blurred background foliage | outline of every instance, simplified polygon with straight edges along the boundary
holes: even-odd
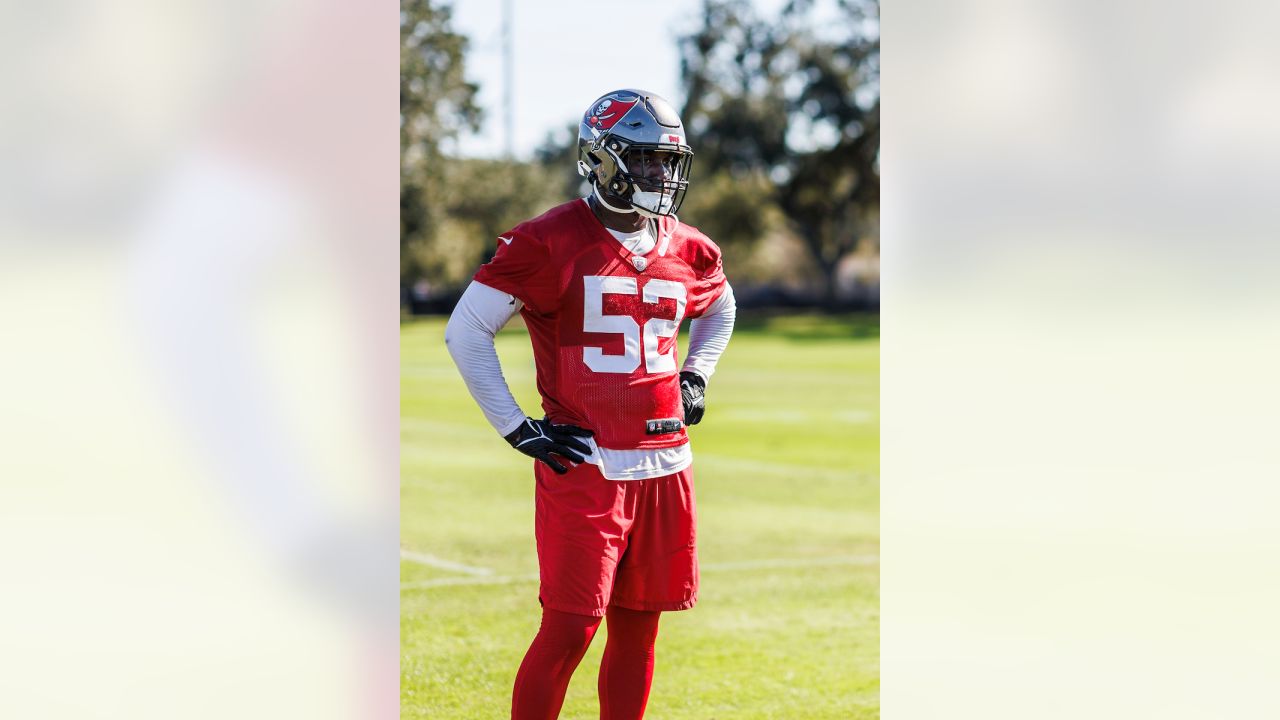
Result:
[[[748,0],[702,0],[697,24],[676,40],[685,100],[681,113],[696,153],[681,220],[700,228],[721,246],[740,304],[878,309],[879,207],[879,0],[834,0],[837,21],[816,12],[815,0],[789,0],[774,16],[762,16]],[[585,191],[575,169],[577,118],[566,118],[565,130],[551,134],[530,160],[457,158],[446,151],[462,133],[477,130],[483,111],[476,103],[478,87],[466,79],[467,38],[451,29],[449,4],[438,0],[401,0],[401,303],[413,311],[447,311],[480,263],[492,255],[497,234]]]

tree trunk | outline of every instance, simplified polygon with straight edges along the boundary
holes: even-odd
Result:
[[[820,261],[819,265],[822,273],[822,306],[827,309],[835,308],[839,303],[838,290],[838,262],[833,263],[823,262]]]

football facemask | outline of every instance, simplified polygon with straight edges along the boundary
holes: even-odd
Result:
[[[692,158],[690,154],[657,149],[650,146],[632,147],[625,157],[627,171],[618,173],[618,177],[632,188],[629,198],[631,205],[638,211],[658,216],[674,214],[688,187],[686,176]]]

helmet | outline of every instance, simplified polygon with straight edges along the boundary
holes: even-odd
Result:
[[[688,188],[689,170],[693,153],[686,141],[685,130],[679,116],[667,101],[654,93],[632,89],[623,89],[606,94],[595,101],[585,113],[580,123],[578,140],[579,158],[577,165],[579,174],[590,179],[594,196],[608,208],[618,212],[636,212],[651,218],[676,214]],[[661,179],[631,172],[628,164],[651,162],[657,159],[665,170]]]

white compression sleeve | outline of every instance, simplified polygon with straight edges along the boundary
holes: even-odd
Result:
[[[705,381],[709,380],[721,355],[729,342],[736,316],[736,304],[731,287],[726,283],[724,289],[719,297],[711,304],[703,315],[691,321],[689,336],[689,348],[688,355],[683,364],[682,370],[697,372]]]
[[[473,281],[466,289],[449,319],[445,333],[446,345],[472,396],[490,423],[501,436],[514,431],[527,417],[515,400],[503,375],[494,344],[494,335],[520,310],[521,302],[512,296],[480,283]]]

